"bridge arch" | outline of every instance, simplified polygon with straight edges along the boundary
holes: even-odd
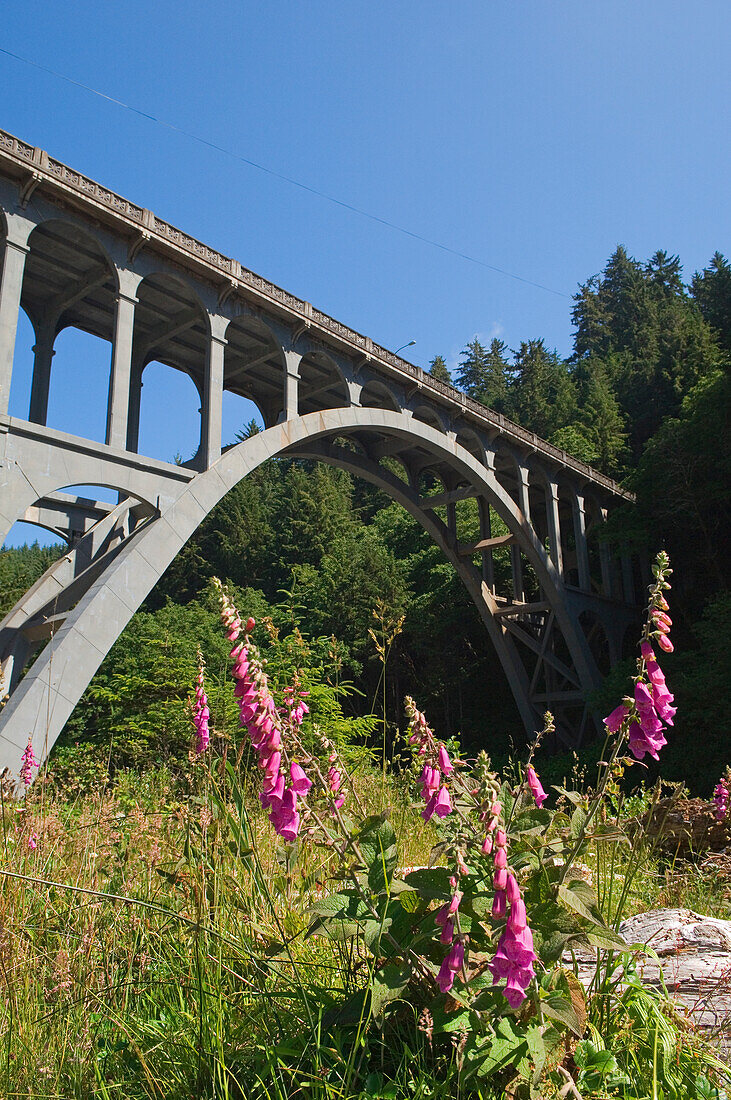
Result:
[[[537,538],[526,528],[520,511],[491,472],[464,449],[433,428],[415,424],[408,414],[356,408],[310,413],[255,435],[225,452],[216,464],[180,485],[174,498],[143,521],[121,545],[114,557],[67,614],[52,639],[16,687],[0,718],[0,765],[18,771],[20,754],[30,729],[37,758],[46,755],[101,661],[132,615],[198,525],[225,493],[259,464],[274,455],[314,458],[341,466],[377,484],[412,513],[442,549],[468,588],[500,656],[522,717],[528,729],[541,719],[530,698],[530,677],[519,656],[515,641],[500,619],[498,604],[477,568],[464,558],[448,527],[421,499],[412,487],[356,449],[337,445],[337,437],[367,431],[429,449],[436,463],[450,467],[499,514],[533,565],[572,660],[570,669],[564,655],[554,659],[553,666],[571,678],[581,692],[593,686],[592,662],[580,627],[561,598],[559,577]]]

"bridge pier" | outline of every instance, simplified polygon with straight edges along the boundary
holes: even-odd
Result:
[[[0,415],[7,414],[9,407],[9,399],[12,376],[16,334],[19,313],[26,258],[29,252],[27,241],[34,224],[25,218],[8,214],[5,246],[0,284]]]

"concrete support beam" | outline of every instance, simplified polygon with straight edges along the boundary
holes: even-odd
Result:
[[[579,586],[582,591],[589,592],[591,589],[590,570],[586,530],[585,500],[582,494],[575,493],[572,502],[573,521],[579,579]]]
[[[492,593],[495,593],[495,585],[494,562],[492,551],[493,541],[491,534],[491,512],[490,505],[484,498],[480,498],[478,502],[480,521],[481,538],[478,544],[482,558],[482,578]]]
[[[292,350],[284,350],[285,364],[284,389],[284,420],[289,420],[298,416],[298,392],[300,379],[299,368],[302,358],[301,354]]]
[[[135,294],[141,278],[134,272],[118,271],[120,288],[117,297],[107,411],[106,444],[122,450],[126,449],[129,408],[135,307],[137,302]]]
[[[510,552],[514,602],[521,603],[525,601],[525,591],[523,575],[521,555],[519,546],[513,541],[510,545]]]
[[[142,374],[144,369],[143,363],[135,356],[132,362],[130,373],[127,421],[127,450],[137,453],[139,442],[140,413],[141,409]]]
[[[29,416],[29,421],[42,425],[47,425],[48,404],[50,387],[51,367],[54,354],[53,346],[55,341],[56,315],[39,323],[33,350],[34,354],[34,363],[31,390]]]
[[[605,540],[600,540],[599,548],[601,573],[602,579],[602,590],[604,595],[609,598],[613,595],[611,555],[609,544]],[[605,523],[607,518],[607,510],[603,507],[601,510],[602,523]]]
[[[563,557],[561,541],[558,486],[555,481],[549,479],[546,490],[546,504],[548,523],[548,530],[550,546],[550,557],[557,572],[563,579]]]
[[[32,227],[31,223],[23,222],[17,225],[11,223],[6,240],[0,284],[0,415],[7,414],[8,410],[17,325],[20,307],[25,262],[29,249],[26,242]]]
[[[225,339],[220,335],[212,333],[208,341],[206,359],[202,416],[201,455],[202,469],[208,469],[221,457],[222,431],[222,409]]]
[[[529,471],[527,467],[520,465],[517,471],[518,503],[521,512],[527,524],[531,524],[531,515],[529,485]]]

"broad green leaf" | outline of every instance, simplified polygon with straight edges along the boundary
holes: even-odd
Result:
[[[411,977],[411,967],[406,963],[398,963],[394,962],[387,964],[373,974],[371,986],[371,1009],[374,1016],[381,1014],[385,1006],[390,1002],[398,998],[407,986]]]
[[[584,880],[575,880],[559,885],[558,894],[560,899],[567,906],[592,924],[605,927],[605,923],[599,911],[597,898],[592,888]]]
[[[588,818],[588,814],[582,805],[578,805],[571,816],[570,829],[570,834],[573,839],[578,839],[582,832],[586,824]]]
[[[421,869],[410,872],[405,879],[408,885],[418,891],[422,898],[433,900],[447,900],[451,897],[452,891],[449,883],[450,873],[448,869],[443,867]]]

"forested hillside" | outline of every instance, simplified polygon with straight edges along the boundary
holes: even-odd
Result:
[[[447,563],[413,518],[374,489],[326,466],[273,460],[258,469],[224,498],[188,543],[109,656],[68,726],[63,752],[92,755],[101,748],[120,763],[138,766],[168,758],[187,728],[183,702],[189,687],[173,669],[193,668],[196,645],[211,633],[213,618],[209,581],[213,574],[248,592],[246,608],[272,617],[273,628],[296,622],[306,635],[331,641],[318,643],[332,679],[354,685],[342,706],[353,713],[379,712],[385,652],[388,720],[398,724],[404,693],[413,694],[444,731],[501,754],[523,736],[507,684],[473,606]],[[575,329],[573,354],[564,360],[533,333],[512,350],[502,340],[468,341],[452,377],[442,356],[433,358],[432,373],[634,489],[638,502],[613,521],[647,555],[665,547],[674,565],[673,607],[677,653],[666,662],[680,706],[673,742],[664,758],[664,770],[707,792],[726,761],[731,674],[727,628],[731,609],[725,562],[729,544],[729,364],[731,360],[731,266],[719,253],[686,284],[679,259],[659,251],[647,262],[636,261],[619,246],[602,271],[579,287],[571,314]],[[28,548],[0,554],[0,590],[5,610],[49,562],[52,551]],[[134,728],[135,753],[125,750],[125,728]],[[608,698],[613,700],[620,671],[613,673]],[[109,729],[117,731],[110,751]]]

